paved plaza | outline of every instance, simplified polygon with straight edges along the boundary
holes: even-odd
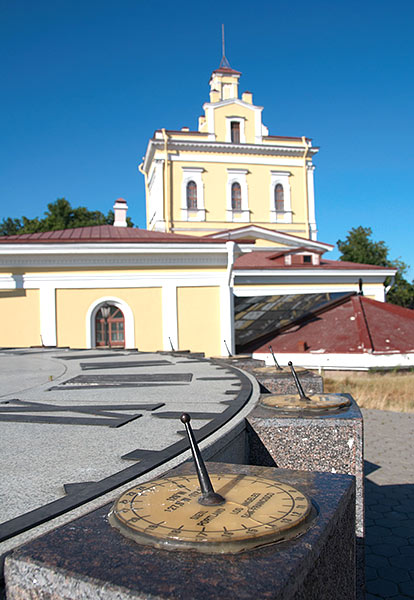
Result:
[[[2,481],[0,496],[1,509],[0,529],[15,524],[18,530],[28,515],[36,517],[44,505],[58,507],[78,495],[88,510],[108,501],[111,495],[117,495],[122,486],[112,490],[95,488],[98,481],[110,481],[117,473],[126,471],[147,465],[148,473],[183,449],[184,440],[177,417],[184,410],[193,413],[195,430],[222,430],[237,412],[241,415],[252,408],[243,396],[243,381],[230,369],[225,369],[197,357],[129,352],[28,350],[0,352],[0,375],[2,382],[0,398],[0,454]],[[365,437],[366,492],[366,560],[367,600],[414,598],[414,414],[363,409]],[[20,544],[30,537],[30,530],[14,537]],[[4,552],[17,545],[9,540],[0,545],[0,550]],[[54,520],[55,526],[65,521],[62,515]],[[44,522],[36,531],[46,531]],[[131,470],[129,481],[135,476]]]
[[[183,411],[192,414],[194,432],[199,439],[211,441],[217,431],[220,437],[225,429],[250,411],[258,396],[258,386],[251,377],[231,368],[205,360],[200,355],[126,352],[58,350],[29,350],[23,351],[4,351],[0,353],[0,376],[2,380],[2,393],[0,397],[0,456],[2,476],[0,494],[1,513],[0,524],[0,555],[34,536],[114,499],[124,487],[129,487],[138,478],[150,478],[185,460],[188,446],[183,426],[178,419]]]
[[[367,600],[414,598],[414,414],[363,409],[365,436],[366,486],[366,574]]]

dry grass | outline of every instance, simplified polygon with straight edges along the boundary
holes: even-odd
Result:
[[[408,372],[390,372],[384,373],[327,371],[324,376],[325,392],[343,392],[350,393],[357,402],[360,407],[394,411],[401,412],[414,412],[414,374],[412,371]]]

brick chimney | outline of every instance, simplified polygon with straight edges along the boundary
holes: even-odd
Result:
[[[113,207],[114,213],[114,221],[113,226],[118,227],[127,227],[126,216],[128,207],[126,201],[122,198],[118,198],[115,202]]]

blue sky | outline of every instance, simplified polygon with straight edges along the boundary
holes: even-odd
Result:
[[[254,103],[264,106],[263,120],[273,135],[309,136],[321,150],[315,161],[316,207],[320,241],[335,243],[358,225],[371,226],[374,240],[384,240],[390,248],[390,258],[400,257],[411,266],[410,277],[414,277],[413,226],[414,222],[413,173],[414,137],[413,114],[414,69],[412,33],[414,10],[413,0],[395,0],[392,4],[381,0],[313,1],[297,0],[293,3],[231,1],[202,3],[129,0],[36,0],[0,0],[0,74],[3,88],[0,97],[0,177],[1,203],[0,217],[41,216],[48,203],[65,196],[72,204],[108,212],[117,196],[128,200],[129,214],[138,226],[145,227],[144,184],[137,167],[155,128],[196,128],[202,105],[208,98],[208,79],[221,57],[221,23],[225,23],[227,56],[232,67],[242,71],[241,90],[252,90]]]

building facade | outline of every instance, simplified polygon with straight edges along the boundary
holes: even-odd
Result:
[[[205,104],[198,131],[157,130],[150,141],[140,170],[145,176],[147,221],[146,230],[126,227],[126,201],[118,198],[114,206],[115,224],[0,238],[0,306],[3,318],[0,334],[0,347],[52,346],[78,348],[110,347],[137,348],[142,351],[179,350],[203,351],[208,357],[237,351],[237,333],[253,324],[259,309],[250,309],[245,319],[243,306],[277,305],[285,297],[339,294],[358,291],[362,281],[365,295],[384,302],[384,281],[396,273],[393,269],[328,260],[323,255],[334,247],[317,240],[312,160],[317,151],[308,138],[289,138],[270,135],[262,122],[262,107],[254,105],[251,92],[238,93],[240,73],[223,65],[210,78],[210,101]]]
[[[179,131],[158,129],[150,141],[140,170],[145,175],[147,203],[147,228],[151,230],[205,235],[251,223],[274,230],[314,240],[317,238],[315,211],[313,158],[318,151],[308,138],[271,136],[262,121],[263,107],[254,105],[252,92],[244,92],[239,99],[238,87],[241,73],[227,67],[221,67],[213,72],[210,81],[210,101],[203,105],[204,115],[200,117],[198,131],[190,131],[187,127]]]

